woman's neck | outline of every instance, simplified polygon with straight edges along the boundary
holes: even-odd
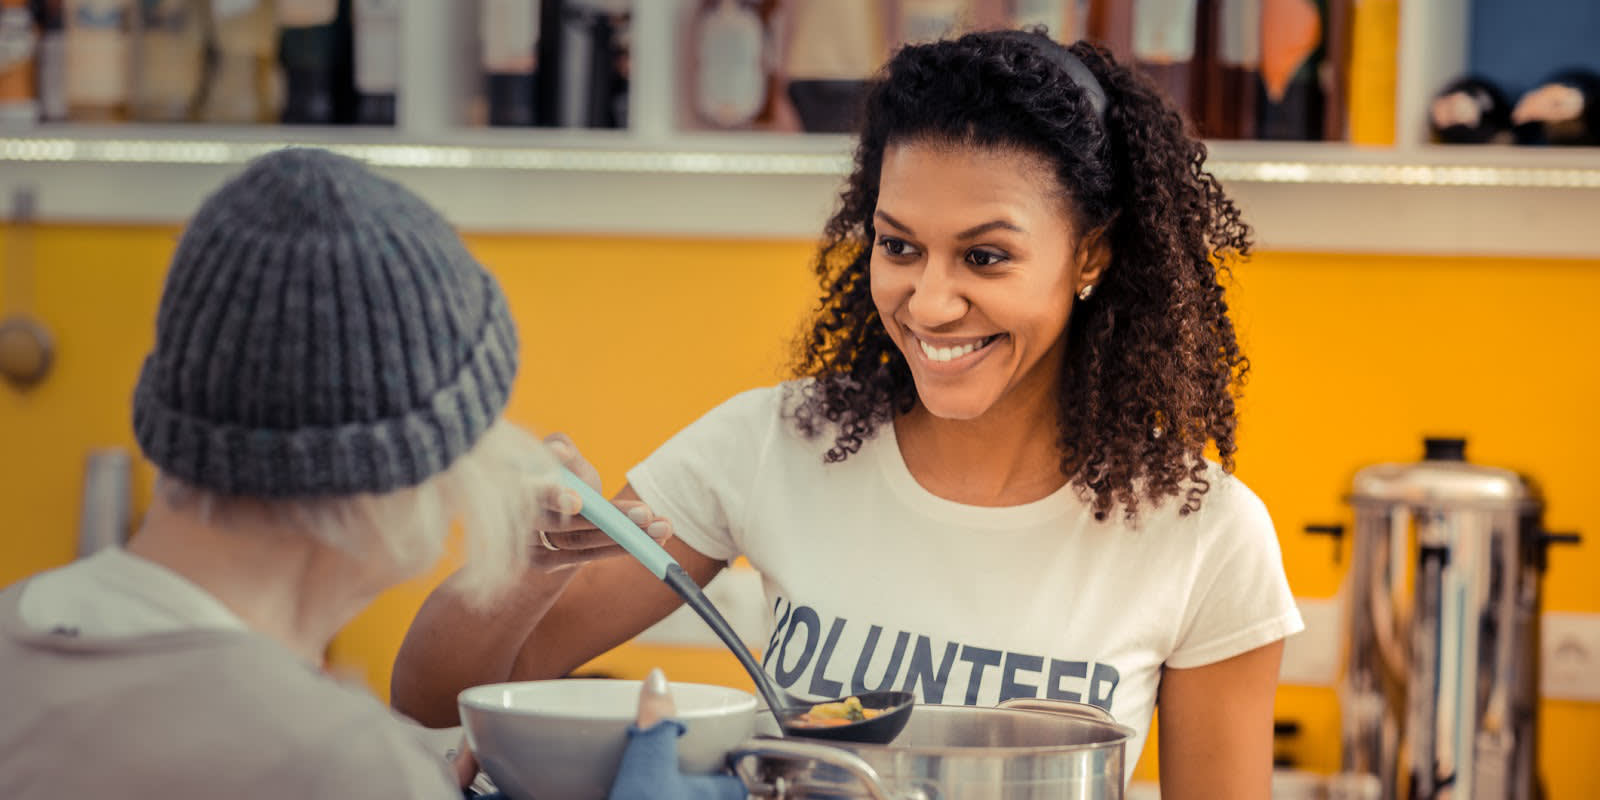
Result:
[[[312,666],[322,667],[326,649],[336,633],[381,591],[355,558],[320,542],[303,532],[246,523],[225,529],[196,515],[171,508],[159,499],[154,502],[139,533],[130,540],[128,551],[176,572],[216,598],[244,621],[248,627],[280,642]]]
[[[895,421],[895,432],[903,460],[917,482],[938,497],[970,505],[998,507],[1019,505],[1048,497],[1067,482],[1062,475],[1056,410],[1049,403],[1001,403],[974,420],[952,420],[935,417],[919,404]]]

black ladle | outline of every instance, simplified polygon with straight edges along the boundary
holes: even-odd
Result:
[[[910,693],[891,691],[864,693],[856,696],[865,708],[880,709],[881,713],[872,718],[829,727],[814,727],[797,722],[797,718],[809,711],[812,703],[792,697],[774,683],[716,608],[676,560],[604,497],[568,470],[562,467],[562,482],[582,498],[581,513],[638,560],[677,594],[700,616],[733,653],[750,676],[785,735],[854,743],[887,744],[903,730],[912,712],[914,698]]]

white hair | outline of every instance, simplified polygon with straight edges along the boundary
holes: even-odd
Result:
[[[453,523],[463,523],[466,543],[465,565],[451,585],[472,605],[482,607],[513,584],[526,566],[528,545],[534,535],[532,522],[541,491],[557,483],[556,460],[543,443],[521,428],[503,419],[497,420],[472,448],[444,471],[418,485],[385,493],[299,499],[244,498],[217,494],[162,474],[155,489],[168,506],[197,514],[204,522],[226,528],[247,524],[296,531],[363,560],[383,556],[407,574],[419,574],[434,565],[443,554]]]

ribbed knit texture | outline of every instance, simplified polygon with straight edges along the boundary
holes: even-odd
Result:
[[[173,258],[158,311],[156,345],[143,366],[134,401],[134,433],[146,456],[165,472],[196,486],[228,495],[279,498],[377,493],[415,485],[445,469],[473,445],[504,409],[518,360],[515,328],[499,286],[469,254],[451,226],[419,197],[352,160],[319,150],[294,147],[262,156],[208,198],[188,226]]]

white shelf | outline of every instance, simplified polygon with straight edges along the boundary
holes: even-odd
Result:
[[[819,233],[851,162],[848,137],[694,134],[653,142],[627,131],[455,130],[424,138],[379,128],[63,127],[0,138],[0,192],[25,183],[37,188],[41,216],[49,221],[178,223],[238,165],[259,153],[289,144],[314,144],[361,157],[420,192],[465,229],[648,235],[813,238]],[[1342,145],[1218,142],[1208,163],[1243,207],[1263,249],[1370,252],[1600,257],[1600,238],[1593,234],[1593,218],[1600,209],[1600,151],[1494,147],[1356,148]]]

